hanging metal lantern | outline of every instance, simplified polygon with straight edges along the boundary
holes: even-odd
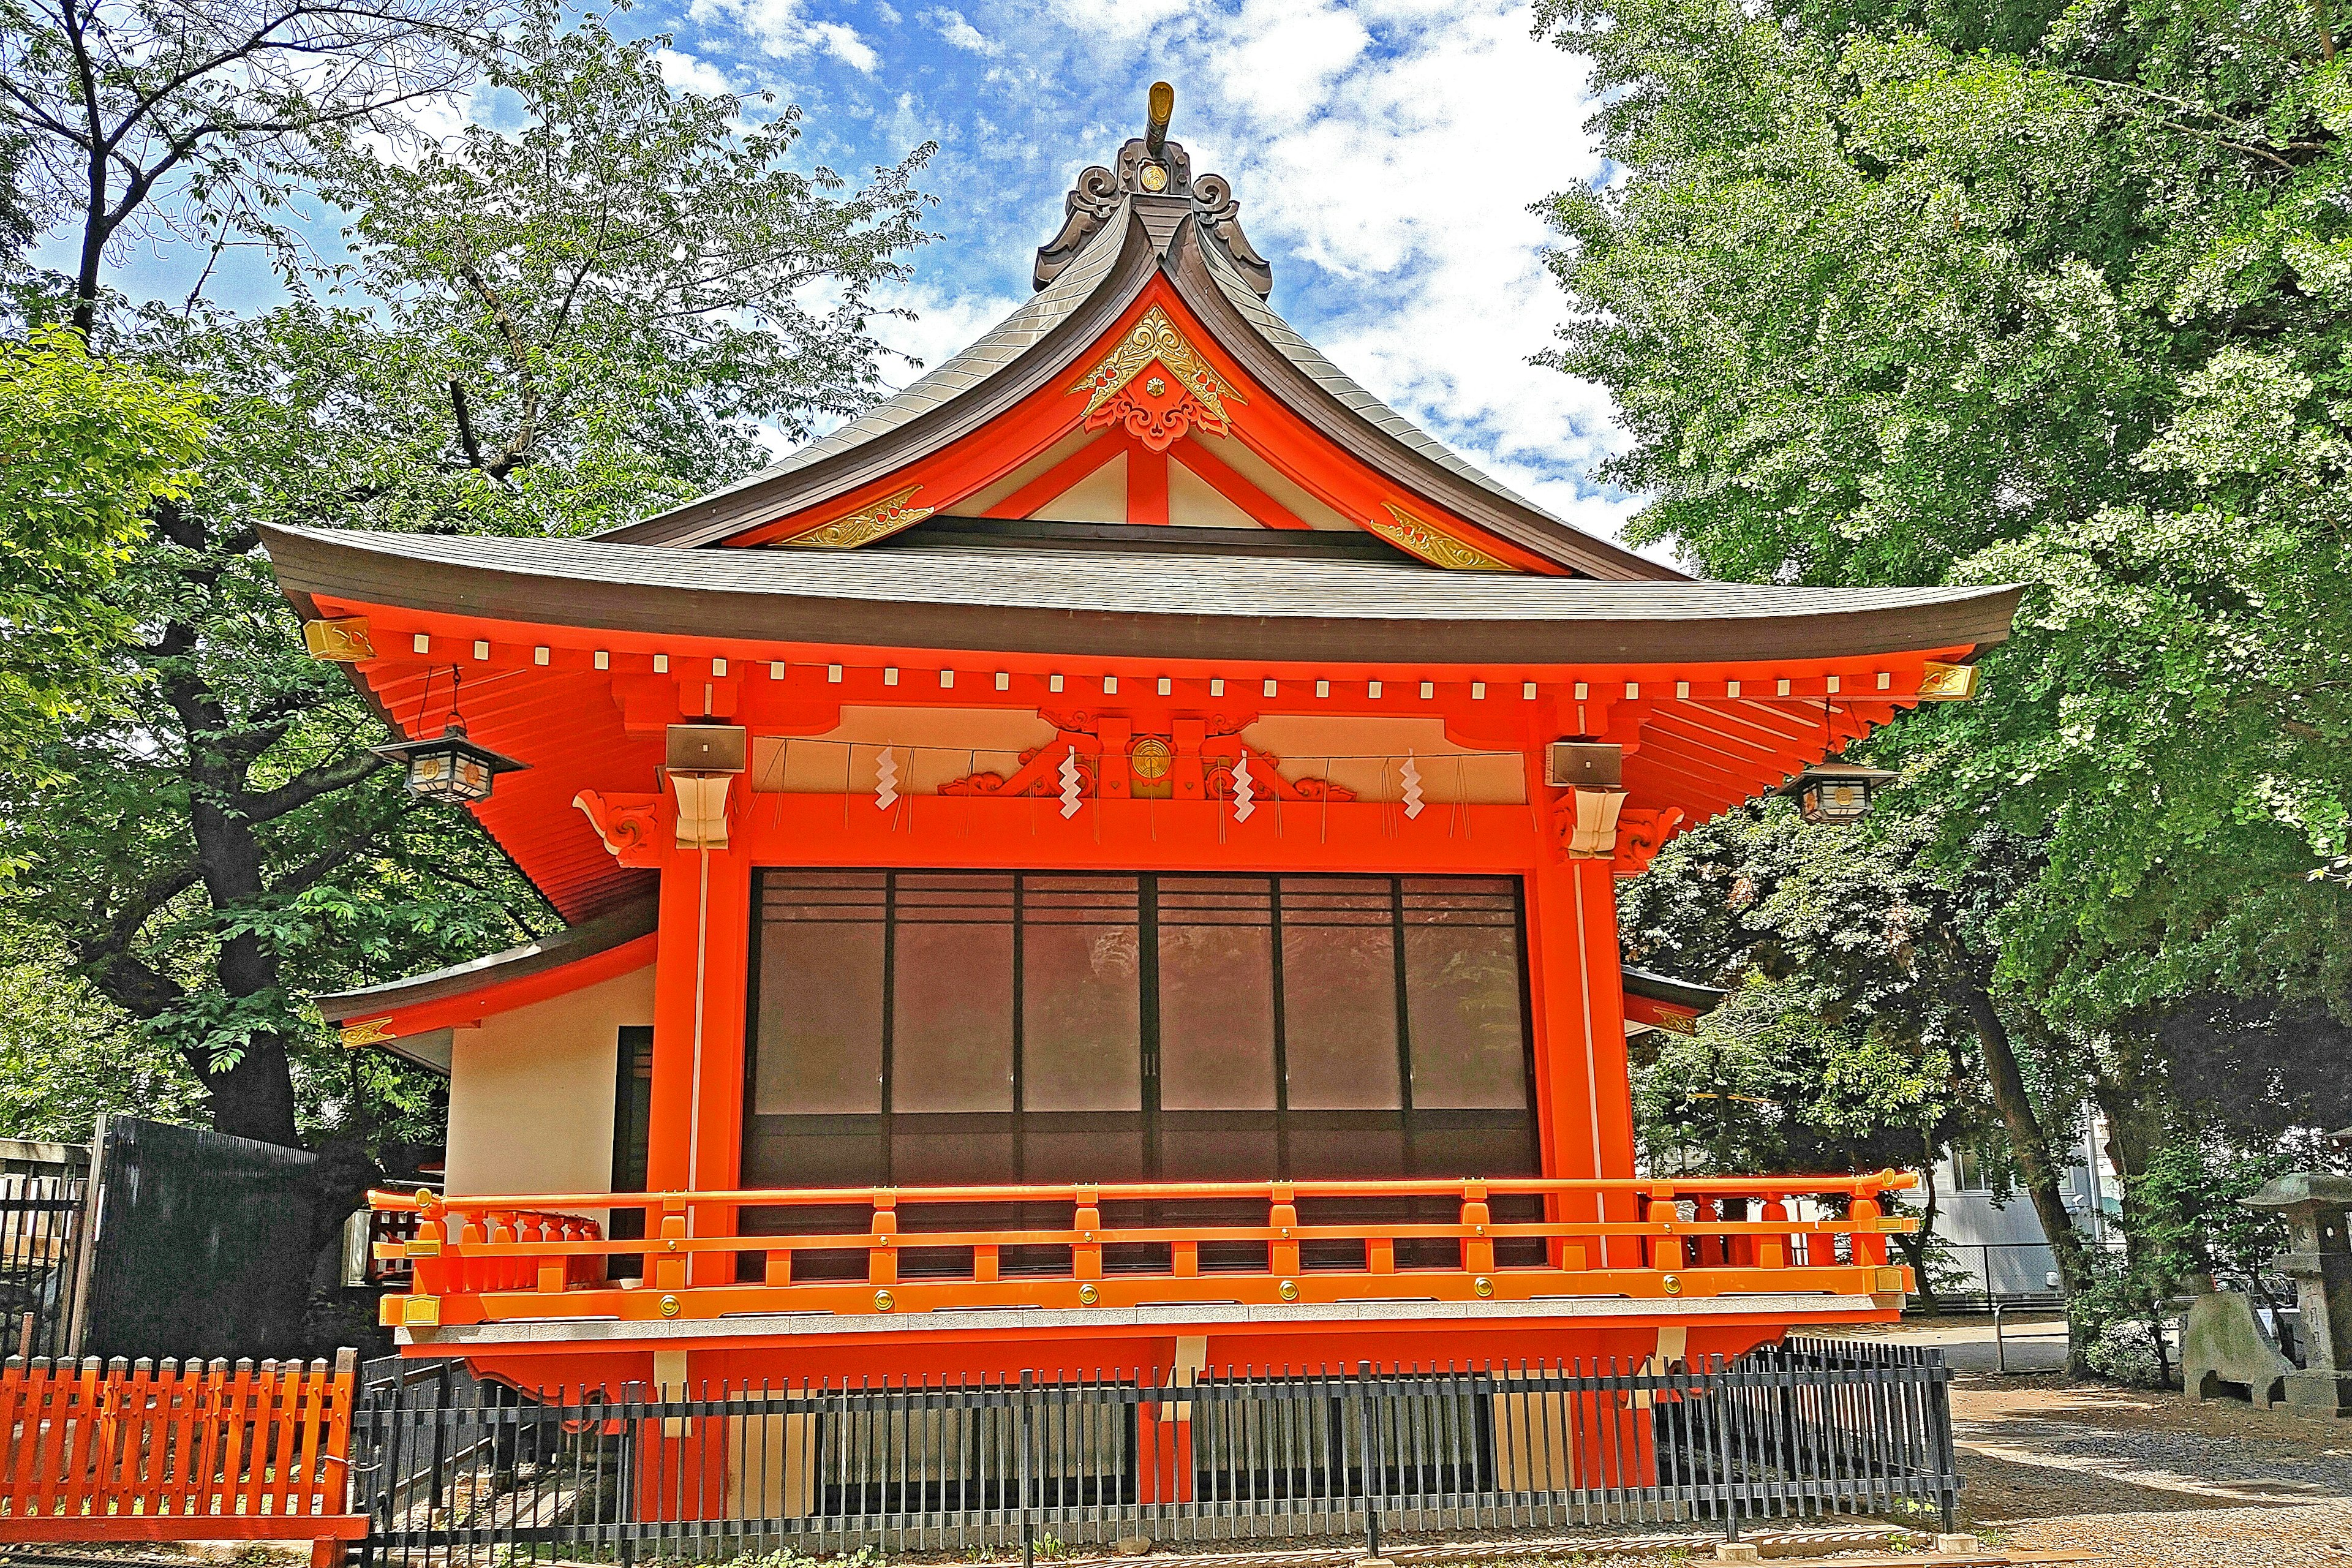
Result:
[[[463,720],[451,717],[438,738],[402,742],[373,748],[374,753],[396,759],[404,765],[405,789],[415,797],[444,804],[467,805],[490,797],[498,773],[523,770],[527,765],[470,742]]]
[[[1831,763],[1808,768],[1777,793],[1794,798],[1805,821],[1833,826],[1856,823],[1868,814],[1872,797],[1878,787],[1898,776],[1890,771]]]

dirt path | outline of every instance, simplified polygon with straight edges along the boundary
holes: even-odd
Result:
[[[2275,1564],[2352,1563],[2340,1548],[2352,1544],[2352,1423],[2339,1426],[2228,1405],[2188,1405],[2176,1395],[1963,1373],[1955,1382],[1953,1403],[1956,1442],[1964,1479],[1963,1516],[1984,1535],[2021,1547],[2093,1549],[2116,1568],[2269,1568]]]

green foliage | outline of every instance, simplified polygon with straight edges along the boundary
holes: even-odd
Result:
[[[814,415],[852,408],[875,384],[866,297],[920,234],[909,179],[926,152],[853,191],[831,174],[793,171],[795,114],[747,129],[731,101],[673,94],[659,80],[655,49],[541,5],[491,53],[468,47],[467,59],[519,113],[510,132],[474,129],[415,161],[385,161],[314,124],[308,164],[350,212],[356,260],[349,270],[297,282],[289,303],[244,320],[205,309],[111,322],[127,357],[207,392],[211,426],[204,482],[153,505],[103,601],[139,630],[109,661],[112,705],[78,717],[0,782],[0,858],[23,868],[5,894],[8,917],[39,937],[47,972],[103,995],[141,1052],[183,1064],[220,1129],[281,1142],[352,1135],[385,1148],[436,1134],[436,1087],[410,1068],[334,1046],[304,996],[400,976],[514,943],[553,923],[535,892],[465,816],[415,804],[371,747],[387,738],[382,719],[338,668],[311,662],[258,542],[263,524],[538,534],[605,528],[732,478],[764,458],[754,425],[801,430]]]
[[[1620,894],[1621,926],[1629,960],[1733,987],[1691,1037],[1668,1037],[1639,1065],[1636,1110],[1653,1160],[1703,1152],[1711,1170],[1844,1171],[1921,1166],[1986,1117],[1964,999],[1971,962],[1958,934],[2000,889],[1995,871],[1956,881],[1921,861],[1931,835],[1917,818],[1879,816],[1861,828],[1808,825],[1785,800],[1735,812],[1669,843],[1647,874]]]
[[[1915,863],[1948,879],[1993,858],[2016,874],[1960,925],[1983,1003],[1972,1009],[1992,1091],[2045,1229],[2064,1226],[2045,1155],[2086,1095],[2100,1105],[2125,1178],[2129,1259],[2102,1281],[2062,1243],[2079,1351],[2108,1316],[2138,1313],[2200,1268],[2193,1237],[2231,1235],[2241,1179],[2341,1099],[2303,1086],[2320,1056],[2249,1021],[2180,1028],[2226,997],[2280,1016],[2352,1014],[2352,497],[2351,162],[2352,84],[2329,7],[2242,0],[2154,6],[1858,0],[1539,0],[1538,26],[1593,61],[1601,149],[1625,177],[1554,198],[1555,269],[1574,311],[1549,361],[1613,393],[1633,438],[1610,476],[1653,499],[1631,531],[1718,577],[1840,584],[2029,584],[2011,639],[1985,655],[1985,695],[1901,718],[1870,749],[1907,780],[1893,807],[1929,834]]]
[[[583,516],[578,480],[531,505],[500,495],[494,510],[525,507],[539,527],[570,531],[655,497],[691,494],[761,463],[761,424],[805,437],[814,414],[850,415],[878,389],[869,298],[876,284],[905,276],[899,254],[926,238],[911,179],[934,150],[928,143],[854,192],[831,170],[792,165],[802,114],[790,105],[762,125],[740,122],[743,100],[671,91],[655,58],[665,38],[619,42],[592,16],[569,27],[556,5],[531,6],[517,33],[480,54],[481,85],[518,102],[520,125],[509,132],[478,123],[415,163],[379,159],[347,142],[331,165],[326,192],[357,216],[350,229],[365,292],[391,309],[404,351],[396,369],[408,395],[436,407],[415,426],[455,445],[472,470],[505,485],[550,464],[599,476],[606,489]],[[429,494],[428,500],[477,511],[486,500]]]
[[[320,134],[362,129],[415,145],[415,109],[463,85],[470,68],[461,43],[496,32],[505,15],[497,0],[375,0],[334,6],[252,5],[237,0],[0,0],[0,260],[39,234],[61,228],[72,271],[23,300],[36,319],[58,312],[89,333],[106,315],[105,269],[135,242],[210,248],[258,241],[289,260],[301,246],[283,210],[305,187]]]
[[[26,749],[66,711],[93,700],[103,651],[129,630],[129,615],[102,597],[139,535],[149,507],[187,496],[203,455],[206,433],[203,395],[186,383],[90,357],[78,333],[45,326],[22,342],[0,342],[0,760],[22,760]]]
[[[196,1087],[177,1059],[129,1021],[94,988],[66,974],[58,955],[12,952],[0,958],[0,1136],[37,1141],[87,1142],[100,1114],[118,1111],[175,1122],[199,1120]]]
[[[1889,749],[1937,798],[1957,854],[1979,824],[1995,820],[2039,847],[2041,868],[1999,920],[2000,987],[2085,1029],[2200,987],[2342,996],[2351,915],[2341,881],[2308,878],[2344,854],[2352,778],[2352,502],[2347,500],[2347,167],[2339,137],[2352,98],[2321,13],[2256,3],[2148,10],[1644,0],[1554,0],[1542,22],[1596,63],[1603,148],[1632,177],[1556,199],[1557,270],[1578,311],[1552,359],[1613,391],[1635,439],[1612,477],[1656,498],[1633,527],[1716,576],[1843,584],[2032,582],[2015,640],[1988,658],[1989,697],[1905,725]]]

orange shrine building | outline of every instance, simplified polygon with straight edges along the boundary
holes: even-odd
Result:
[[[1622,971],[1612,891],[1675,833],[1803,773],[1906,706],[1970,694],[1975,653],[2005,636],[2017,595],[2006,589],[1835,590],[1696,582],[1559,521],[1475,470],[1355,384],[1267,307],[1271,278],[1223,177],[1195,173],[1162,122],[1077,179],[1024,305],[961,354],[764,472],[599,537],[529,539],[275,530],[267,545],[317,653],[341,661],[397,734],[413,788],[462,801],[569,924],[525,948],[320,1002],[349,1044],[394,1051],[449,1075],[446,1194],[377,1194],[414,1236],[384,1248],[412,1278],[383,1302],[404,1349],[530,1387],[946,1373],[1182,1377],[1200,1368],[1606,1356],[1630,1365],[1740,1352],[1797,1327],[1890,1319],[1911,1282],[1888,1258],[1884,1194],[1906,1177],[1662,1179],[1636,1172],[1627,1032],[1687,1025],[1700,992]]]

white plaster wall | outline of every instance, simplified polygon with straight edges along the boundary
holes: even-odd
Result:
[[[619,1028],[653,1024],[655,967],[648,966],[556,998],[485,1019],[480,1028],[457,1030],[454,1037],[446,1162],[447,1190],[454,1195],[597,1193],[610,1192]]]

